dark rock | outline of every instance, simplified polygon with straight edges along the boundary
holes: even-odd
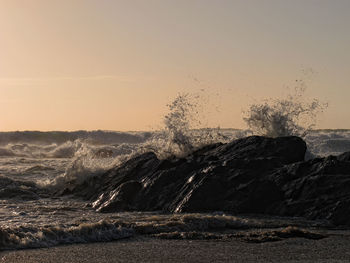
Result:
[[[130,206],[132,203],[135,197],[138,193],[142,187],[142,184],[136,181],[129,181],[125,183],[122,183],[118,188],[112,191],[108,195],[102,194],[98,199],[98,200],[93,203],[93,208],[97,209],[97,211],[104,212],[117,211],[121,211],[130,210]]]
[[[74,194],[78,196],[92,201],[97,199],[102,193],[108,193],[115,190],[119,186],[124,183],[131,180],[141,182],[141,179],[148,175],[152,174],[156,171],[158,166],[160,162],[154,153],[149,152],[135,157],[126,162],[122,165],[117,167],[110,170],[104,174],[92,177],[85,181],[81,184],[76,184],[76,181],[67,182],[64,189],[56,193],[58,195],[70,194]]]
[[[350,201],[349,199],[345,201],[339,201],[335,204],[334,208],[329,215],[329,218],[334,224],[339,225],[350,225]]]
[[[350,162],[339,161],[336,157],[330,157],[312,160],[307,162],[300,163],[285,167],[270,176],[275,178],[275,182],[282,190],[285,194],[285,200],[280,206],[275,208],[275,212],[280,215],[295,216],[302,216],[311,219],[328,219],[337,225],[341,224],[350,225],[350,212],[349,208],[350,198],[349,192],[350,188]]]
[[[252,136],[236,140],[235,140],[230,143],[221,145],[203,152],[203,151],[194,152],[193,155],[202,155],[206,157],[205,159],[211,158],[214,156],[221,160],[238,159],[253,159],[275,157],[279,159],[282,163],[287,164],[305,160],[304,159],[306,148],[306,143],[301,138],[292,136],[289,137],[269,138],[257,136]]]
[[[146,153],[135,157],[102,175],[96,176],[79,185],[73,184],[69,185],[69,192],[93,201],[93,207],[102,212],[122,211],[126,210],[151,211],[160,210],[168,212],[204,212],[223,211],[231,213],[254,213],[287,216],[299,216],[311,219],[325,219],[337,224],[350,225],[350,154],[346,153],[337,157],[317,158],[312,160],[304,161],[306,145],[302,139],[295,137],[268,138],[264,137],[253,136],[233,141],[227,144],[215,144],[204,147],[183,158],[170,158],[166,160],[159,160],[154,153]]]
[[[346,162],[350,162],[350,152],[346,152],[338,156],[338,160]]]

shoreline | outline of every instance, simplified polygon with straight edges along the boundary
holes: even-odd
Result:
[[[49,263],[53,262],[62,263],[74,262],[78,263],[127,262],[301,262],[350,262],[350,231],[346,231],[342,233],[330,236],[321,240],[314,240],[299,238],[293,238],[275,242],[258,243],[249,243],[236,240],[168,240],[146,237],[137,237],[104,243],[73,244],[47,248],[32,249],[9,251],[4,251],[0,253],[1,262],[15,263],[19,262],[34,263]]]

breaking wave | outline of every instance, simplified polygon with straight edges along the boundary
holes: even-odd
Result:
[[[316,232],[311,232],[302,228],[318,227],[324,224],[317,222],[311,222],[299,219],[280,219],[258,218],[260,219],[237,217],[223,214],[219,215],[209,214],[172,214],[142,213],[133,212],[135,213],[121,213],[113,215],[117,219],[102,219],[98,222],[82,223],[72,225],[60,226],[56,225],[40,226],[1,227],[0,232],[0,250],[31,248],[49,247],[66,244],[96,242],[104,242],[128,238],[139,235],[165,239],[190,239],[188,240],[200,239],[204,240],[209,239],[237,239],[246,242],[254,242],[258,243],[262,242],[277,241],[287,238],[294,237],[300,237],[312,239],[320,239],[327,236]]]
[[[47,227],[28,227],[24,226],[16,228],[0,228],[0,250],[9,249],[34,248],[47,247],[64,244],[95,242],[104,242],[116,240],[129,237],[133,235],[133,230],[119,225],[115,223],[108,222],[104,220],[96,223],[87,223],[76,226],[66,227],[55,226]]]
[[[34,200],[39,199],[39,195],[40,193],[33,182],[28,182],[17,180],[15,180],[6,176],[0,175],[0,199],[11,199],[11,198],[19,200]]]
[[[0,157],[17,157],[40,158],[73,158],[82,148],[87,147],[93,148],[97,151],[103,148],[107,147],[109,151],[116,155],[125,150],[125,145],[139,144],[145,142],[152,134],[148,132],[122,132],[100,131],[88,131],[66,132],[43,132],[30,131],[26,132],[0,132]]]

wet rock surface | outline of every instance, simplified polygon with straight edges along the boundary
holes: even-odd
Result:
[[[263,214],[285,216],[299,216],[311,219],[322,219],[329,220],[336,225],[350,225],[350,153],[345,153],[337,157],[333,156],[305,161],[306,144],[300,137],[290,137],[270,138],[255,136],[251,136],[224,144],[215,144],[204,147],[183,158],[175,157],[160,161],[155,154],[150,152],[135,157],[102,175],[93,177],[79,185],[72,183],[58,194],[73,194],[91,201],[94,208],[102,212],[129,211],[200,212],[208,212],[221,211],[237,214]]]

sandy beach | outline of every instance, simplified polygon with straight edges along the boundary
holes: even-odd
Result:
[[[1,262],[51,263],[52,262],[78,263],[127,262],[350,262],[350,236],[346,234],[335,235],[321,240],[313,240],[298,238],[294,238],[276,242],[270,242],[257,244],[253,243],[248,243],[237,240],[222,241],[194,240],[164,240],[152,238],[134,238],[105,243],[78,244],[48,248],[1,252]]]

